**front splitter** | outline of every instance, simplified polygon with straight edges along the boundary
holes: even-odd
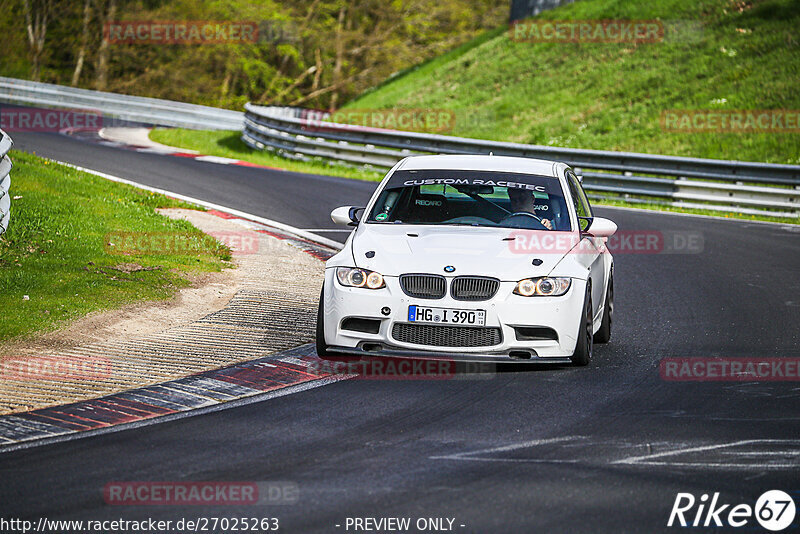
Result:
[[[329,346],[327,351],[344,356],[366,356],[431,360],[459,362],[500,363],[509,364],[572,364],[571,358],[565,357],[543,357],[536,355],[532,355],[528,358],[524,358],[511,356],[507,353],[455,353],[438,351],[416,350],[382,346],[380,349],[368,350],[361,347],[347,347]]]

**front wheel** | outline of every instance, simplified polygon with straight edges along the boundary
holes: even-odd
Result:
[[[591,289],[587,288],[582,316],[582,320],[580,325],[576,347],[571,359],[572,363],[577,366],[584,366],[588,365],[592,357],[593,343],[593,318],[591,296]]]
[[[609,280],[601,325],[594,337],[594,343],[606,343],[610,340],[611,336],[613,316],[614,306],[613,281],[613,273]]]

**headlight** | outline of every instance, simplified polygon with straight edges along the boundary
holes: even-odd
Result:
[[[571,278],[551,277],[541,277],[543,278],[525,279],[519,281],[513,293],[526,297],[535,296],[561,296],[567,292],[571,284]]]
[[[385,287],[383,276],[379,273],[358,268],[340,267],[336,271],[337,279],[341,285],[349,287],[362,287],[370,289],[379,289]]]

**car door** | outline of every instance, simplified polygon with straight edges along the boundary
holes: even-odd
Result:
[[[581,261],[589,270],[589,275],[592,285],[592,296],[593,312],[596,316],[603,302],[605,283],[605,273],[603,255],[605,248],[605,241],[601,238],[596,238],[584,232],[593,216],[590,204],[587,196],[575,174],[571,170],[567,170],[566,175],[574,207],[579,218],[581,237],[580,249],[578,253]]]

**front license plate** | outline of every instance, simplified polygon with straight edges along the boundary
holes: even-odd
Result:
[[[436,324],[443,324],[481,326],[485,326],[485,316],[486,312],[483,310],[464,310],[444,308],[424,307],[423,306],[411,305],[408,311],[408,322]]]

